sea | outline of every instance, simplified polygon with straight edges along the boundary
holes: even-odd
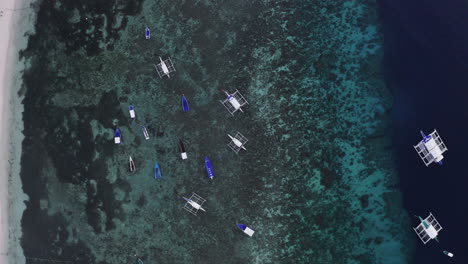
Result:
[[[23,74],[24,137],[21,160],[21,180],[28,199],[22,219],[22,246],[27,263],[69,263],[106,264],[129,263],[235,263],[379,264],[426,263],[467,263],[464,222],[468,214],[464,202],[463,122],[465,115],[463,85],[467,75],[464,27],[468,3],[458,0],[443,4],[435,1],[285,0],[159,0],[41,0],[31,4],[37,15],[35,30],[29,37],[27,48],[20,51],[20,58],[28,62]],[[429,133],[436,128],[448,148],[443,165],[425,166],[412,147],[421,140],[419,130]],[[412,228],[420,224],[414,215],[427,216],[431,212],[443,226],[438,242],[421,243]],[[249,102],[232,116],[223,105],[227,95],[237,92]],[[197,195],[206,200],[195,216],[184,209],[185,199]],[[160,77],[156,69],[161,60],[170,60],[175,69],[169,76]],[[246,138],[245,148],[236,153],[229,146],[231,139],[238,132]],[[208,179],[204,162],[206,156],[212,161],[215,179]],[[236,226],[243,223],[255,231],[252,237],[245,234]],[[184,141],[188,160],[181,159],[178,141]],[[191,109],[184,113],[181,104],[182,95],[187,98]],[[122,144],[114,144],[115,129],[121,130]],[[162,178],[154,179],[154,164],[159,163]],[[129,156],[135,161],[136,171],[129,171]],[[135,107],[136,119],[129,118],[129,106]],[[453,260],[442,254],[443,249],[455,253]],[[141,126],[147,127],[150,138],[145,140]],[[147,26],[151,32],[150,39],[144,38]]]
[[[425,245],[418,241],[413,259],[414,263],[468,263],[467,238],[468,232],[465,226],[468,216],[466,197],[468,182],[465,178],[468,172],[466,166],[467,155],[463,151],[468,148],[462,136],[468,116],[466,85],[468,81],[468,35],[464,33],[468,25],[468,2],[456,0],[442,4],[438,1],[379,1],[384,31],[385,76],[387,86],[394,98],[394,105],[392,115],[393,138],[404,207],[412,219],[412,223],[416,226],[417,220],[413,215],[426,216],[431,212],[442,226],[439,236],[439,243],[432,241]],[[448,148],[442,166],[433,164],[426,168],[416,155],[410,145],[416,145],[421,138],[417,133],[421,130],[428,134],[436,129]],[[454,254],[453,262],[440,252],[446,250]]]

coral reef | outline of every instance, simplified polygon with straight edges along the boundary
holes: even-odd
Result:
[[[393,231],[407,227],[400,204],[387,200],[400,194],[394,186],[397,179],[386,134],[391,98],[384,86],[379,66],[382,57],[381,42],[374,2],[341,1],[127,1],[42,1],[39,11],[36,34],[30,37],[28,48],[20,53],[32,62],[24,74],[26,91],[24,119],[25,133],[22,176],[25,191],[30,197],[23,223],[25,255],[77,261],[81,263],[123,263],[136,254],[149,263],[404,263],[407,253],[403,244],[407,234]],[[222,89],[229,91],[240,90],[249,101],[244,112],[231,117],[218,101],[224,98]],[[180,208],[185,203],[181,197],[194,191],[206,199],[207,212],[195,217]],[[159,56],[172,58],[177,71],[172,79],[159,79],[153,67]],[[229,141],[227,134],[239,131],[248,138],[247,150],[236,155],[226,145]],[[206,177],[202,161],[206,155],[210,157],[217,177],[212,181]],[[177,148],[179,137],[187,142],[188,161],[181,161]],[[251,239],[237,229],[236,223],[245,223],[257,231]],[[191,110],[184,114],[180,108],[180,96],[183,92],[189,98]],[[162,179],[154,180],[151,167],[156,161],[161,165]],[[123,144],[113,145],[113,132],[117,126],[122,132]],[[128,117],[127,106],[135,105],[137,119],[133,121]],[[137,171],[132,173],[127,170],[129,154],[135,161]],[[143,38],[146,25],[152,29],[152,39]],[[143,139],[141,124],[148,128],[150,140]]]

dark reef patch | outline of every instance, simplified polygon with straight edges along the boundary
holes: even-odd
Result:
[[[141,207],[145,206],[147,202],[146,197],[142,194],[139,199],[138,199],[136,203],[137,203],[137,206],[141,208]]]
[[[367,208],[369,205],[369,195],[365,194],[367,195],[362,195],[359,199],[361,203],[362,208]]]
[[[108,171],[101,159],[93,160],[94,153],[100,153],[101,158],[112,155],[114,151],[106,134],[94,136],[90,122],[96,118],[105,129],[115,129],[114,120],[123,120],[123,114],[119,106],[119,98],[114,91],[95,93],[102,98],[96,106],[85,106],[61,107],[56,104],[57,100],[69,100],[73,102],[74,98],[68,97],[58,99],[53,96],[68,89],[84,91],[90,87],[84,87],[82,80],[87,77],[87,73],[74,68],[70,70],[66,65],[56,61],[54,56],[70,56],[70,60],[82,56],[81,51],[85,52],[88,57],[95,56],[101,53],[106,45],[113,45],[120,37],[120,32],[127,27],[128,16],[138,15],[142,8],[143,0],[113,1],[96,0],[92,1],[40,1],[34,35],[29,37],[27,49],[20,51],[20,58],[31,59],[31,67],[24,71],[23,80],[25,91],[23,121],[25,138],[22,145],[21,176],[24,191],[30,199],[25,210],[22,223],[23,233],[22,245],[26,256],[31,257],[61,260],[73,260],[77,263],[95,263],[87,245],[80,242],[68,244],[67,220],[59,214],[50,216],[40,206],[48,200],[47,186],[48,177],[57,177],[60,182],[69,184],[78,188],[85,186],[87,191],[86,210],[88,222],[96,232],[101,232],[101,215],[96,213],[98,208],[106,215],[105,230],[114,228],[113,218],[123,219],[120,202],[114,199],[114,186],[104,178]],[[128,200],[129,184],[118,179],[115,183],[124,194],[123,201]],[[44,165],[49,158],[52,162],[56,175],[45,174]],[[68,218],[73,211],[68,210],[63,212]]]
[[[50,34],[49,38],[55,38],[66,45],[66,54],[69,55],[81,49],[85,50],[88,56],[94,56],[102,52],[99,44],[107,45],[111,45],[119,39],[119,31],[124,30],[128,22],[128,16],[136,15],[141,11],[143,0],[129,0],[125,1],[107,0],[98,0],[94,1],[87,1],[84,5],[82,1],[61,1],[57,3],[56,1],[42,1],[37,18],[37,25],[42,25],[36,28],[36,35],[41,36],[46,34]]]
[[[53,260],[60,261],[66,261],[73,260],[77,263],[93,263],[93,257],[91,252],[84,243],[80,241],[75,243],[68,243],[67,240],[71,234],[67,233],[67,221],[59,214],[49,216],[46,211],[28,205],[27,209],[24,213],[22,223],[23,230],[22,245],[25,255],[27,259],[26,263],[33,263],[31,258],[51,259],[51,256],[55,256]]]
[[[336,178],[335,173],[331,170],[327,168],[321,168],[321,176],[320,181],[321,185],[328,189],[332,186]]]

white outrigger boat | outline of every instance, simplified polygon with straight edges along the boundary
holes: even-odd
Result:
[[[239,132],[238,131],[234,137],[228,134],[231,140],[231,142],[227,144],[235,153],[237,153],[242,149],[246,150],[246,148],[244,146],[248,139],[245,137]]]
[[[449,257],[453,257],[454,255],[454,254],[448,251],[444,250],[443,253]]]
[[[183,208],[187,211],[196,216],[199,209],[205,212],[206,212],[206,210],[202,208],[203,203],[207,201],[200,196],[195,193],[194,192],[190,198],[183,197],[183,198],[186,202],[186,203]]]
[[[129,156],[129,168],[131,172],[134,172],[136,169],[134,163],[134,162],[131,156]]]
[[[429,216],[424,219],[422,219],[419,215],[418,217],[421,222],[417,227],[413,228],[416,233],[423,243],[424,244],[425,244],[431,240],[434,239],[437,241],[438,232],[443,229],[442,228],[441,226],[432,214],[430,212]]]
[[[143,134],[146,140],[150,140],[148,139],[150,138],[147,130],[145,126],[142,126],[142,128]]]
[[[131,104],[129,107],[129,112],[131,119],[135,119],[135,117],[136,117],[134,108]]]
[[[253,235],[255,231],[247,226],[243,224],[237,224],[238,228],[242,230],[243,232],[251,237],[253,236],[251,235]]]
[[[160,61],[160,63],[156,65],[155,63],[154,66],[160,78],[164,77],[162,76],[168,76],[166,77],[170,78],[170,74],[176,71],[170,58],[164,60],[163,61],[161,57],[159,57]]]
[[[233,94],[229,94],[229,93],[223,90],[222,90],[227,96],[227,97],[224,101],[220,101],[225,107],[229,112],[232,116],[238,110],[242,112],[244,111],[240,108],[249,103],[247,101],[237,89]]]
[[[435,129],[434,131],[426,136],[421,130],[420,132],[423,138],[418,144],[414,146],[415,149],[425,164],[427,166],[433,162],[437,162],[440,165],[442,165],[442,159],[444,158],[443,153],[448,150],[444,143]]]

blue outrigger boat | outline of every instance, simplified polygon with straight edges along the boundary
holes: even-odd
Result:
[[[121,144],[121,133],[119,128],[116,128],[114,135],[114,140],[115,144]]]
[[[147,40],[150,39],[150,31],[149,27],[146,27],[145,32],[145,37]]]
[[[161,173],[160,168],[158,163],[155,163],[154,168],[154,173],[155,179],[160,179],[161,177]]]
[[[185,96],[183,94],[182,96],[182,107],[184,112],[188,112],[190,110],[188,102]]]
[[[211,162],[208,157],[205,157],[205,165],[207,173],[209,178],[212,179],[215,177]]]

